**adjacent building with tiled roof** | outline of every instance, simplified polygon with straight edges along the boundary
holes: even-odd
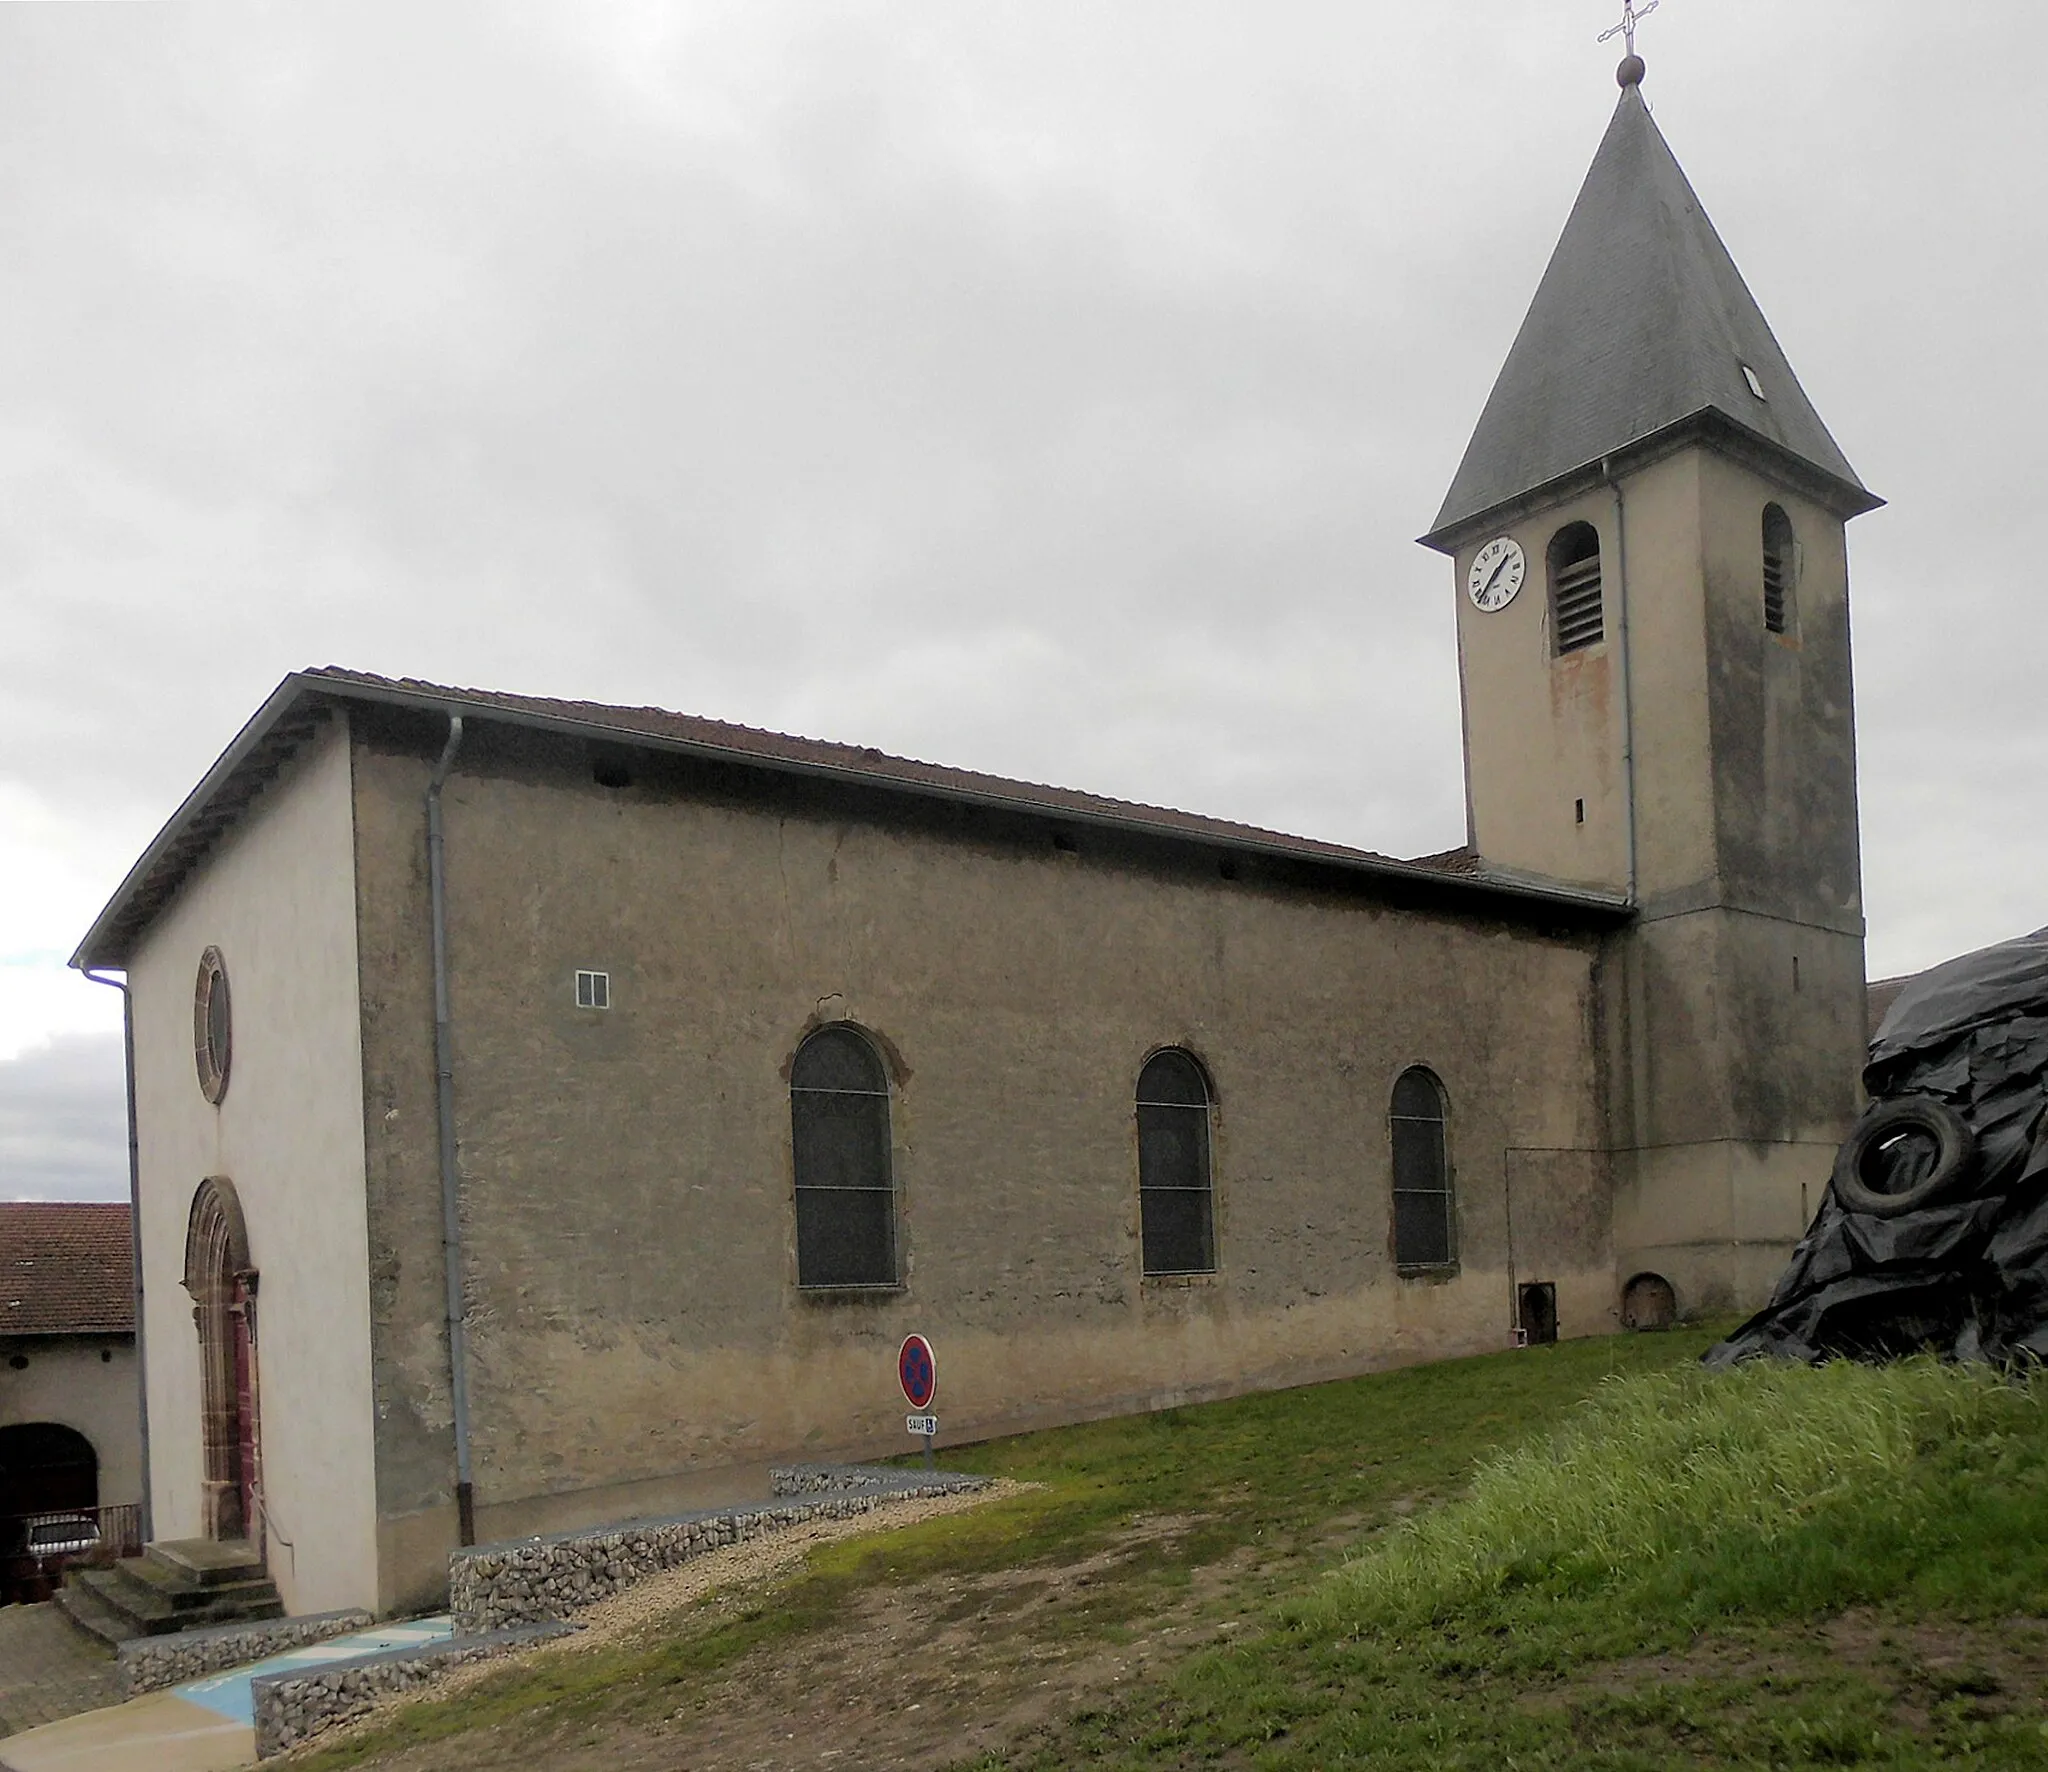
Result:
[[[131,1212],[128,1204],[0,1202],[0,1336],[89,1335],[131,1335],[134,1328],[134,1283]]]
[[[138,1504],[143,1487],[131,1210],[127,1204],[0,1202],[0,1590],[13,1576],[7,1553],[16,1522],[27,1515]]]

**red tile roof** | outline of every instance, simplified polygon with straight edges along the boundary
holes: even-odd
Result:
[[[0,1335],[129,1334],[135,1329],[130,1207],[126,1204],[0,1202]]]

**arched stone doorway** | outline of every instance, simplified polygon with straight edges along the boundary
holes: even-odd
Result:
[[[235,1189],[226,1177],[209,1177],[197,1191],[189,1218],[184,1285],[193,1298],[199,1341],[202,1386],[203,1532],[209,1539],[260,1541],[260,1446],[257,1404],[256,1272],[250,1258],[246,1225]]]

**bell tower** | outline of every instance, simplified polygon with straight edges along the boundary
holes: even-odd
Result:
[[[1760,1304],[1821,1195],[1836,1147],[1859,1109],[1865,1008],[1845,523],[1876,506],[1813,407],[1642,99],[1643,62],[1630,51],[1610,126],[1426,543],[1456,561],[1469,839],[1489,872],[1564,882],[1626,898],[1636,914],[1609,954],[1604,1017],[1619,1289],[1642,1273],[1666,1279],[1686,1312]]]

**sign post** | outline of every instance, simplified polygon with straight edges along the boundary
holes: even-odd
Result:
[[[924,1462],[928,1469],[934,1464],[933,1444],[938,1428],[938,1418],[929,1412],[936,1395],[936,1359],[930,1343],[923,1335],[913,1333],[907,1336],[899,1348],[898,1377],[904,1396],[914,1412],[906,1417],[907,1432],[924,1437]]]

